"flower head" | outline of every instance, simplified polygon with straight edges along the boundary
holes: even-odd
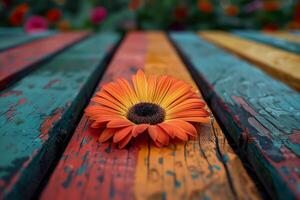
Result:
[[[106,17],[107,16],[107,12],[105,8],[103,7],[97,7],[93,9],[92,9],[90,17],[93,24],[97,24],[96,25],[101,23]]]
[[[9,21],[12,26],[18,26],[22,25],[22,24],[24,20],[24,18],[29,9],[29,7],[27,3],[23,3],[19,5],[14,9],[9,17]]]
[[[170,138],[174,139],[176,138],[186,142],[190,136],[194,137],[198,134],[193,123],[210,123],[209,113],[205,108],[206,103],[202,101],[192,87],[182,81],[166,76],[158,77],[154,76],[146,77],[143,71],[139,70],[136,75],[132,76],[133,87],[127,80],[121,78],[114,82],[109,83],[103,86],[101,90],[97,92],[95,97],[90,100],[94,103],[86,108],[85,112],[92,122],[91,127],[96,128],[105,128],[99,137],[99,142],[104,142],[112,138],[114,143],[118,144],[120,149],[126,146],[131,139],[143,133],[147,133],[152,139],[157,146],[161,147],[169,144]]]
[[[36,33],[46,31],[48,28],[48,24],[45,18],[44,18],[40,16],[31,16],[26,22],[25,27],[25,31],[28,33]]]
[[[240,11],[238,7],[234,5],[228,5],[225,9],[225,13],[229,16],[234,16],[238,15]]]
[[[199,2],[198,0],[198,7],[201,12],[206,13],[212,13],[213,11],[213,5],[208,1],[204,0],[200,0]]]
[[[48,10],[46,14],[46,17],[49,22],[53,23],[59,21],[62,15],[62,11],[61,10],[57,8],[53,8],[53,9]]]

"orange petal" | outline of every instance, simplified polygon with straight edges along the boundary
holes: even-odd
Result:
[[[156,141],[158,136],[158,133],[155,126],[151,125],[148,127],[148,132],[153,141]]]
[[[188,140],[188,136],[183,129],[179,126],[175,126],[174,123],[166,122],[164,122],[173,127],[174,130],[175,128],[174,134],[176,137],[184,141],[187,141]]]
[[[171,123],[176,126],[180,126],[180,128],[181,128],[188,134],[194,137],[198,136],[197,135],[197,131],[195,127],[191,124],[188,122],[182,120],[178,120],[177,119],[173,120],[170,120],[169,123]]]
[[[157,141],[166,146],[167,145],[169,144],[169,136],[165,133],[164,129],[160,128],[157,124],[155,127],[158,133]]]
[[[209,124],[210,122],[210,117],[182,117],[180,118],[176,118],[178,119],[186,121],[194,122],[203,123]]]
[[[123,148],[128,144],[132,137],[132,134],[128,134],[130,135],[127,135],[124,139],[119,142],[118,146],[121,150]]]
[[[142,133],[146,130],[148,130],[146,129],[150,126],[147,124],[141,124],[133,126],[132,135],[133,137],[137,137],[138,135]]]
[[[106,128],[101,134],[99,138],[98,139],[99,142],[104,142],[108,140],[113,136],[116,131],[116,129],[110,129]]]
[[[107,128],[118,128],[125,127],[133,125],[133,123],[126,119],[114,119],[110,121],[107,124]]]
[[[170,124],[168,124],[164,122],[159,124],[158,125],[172,138],[176,137],[175,136],[174,131],[175,131],[177,130],[173,128],[175,127],[168,125]]]
[[[132,126],[128,126],[130,127],[126,127],[121,129],[114,134],[113,141],[115,143],[117,143],[124,139],[128,134],[131,134],[132,128]]]
[[[206,117],[210,116],[210,113],[207,111],[203,109],[194,109],[190,110],[182,111],[174,113],[168,115],[167,118],[172,119],[183,117]]]
[[[137,73],[137,74],[132,76],[132,80],[134,87],[136,93],[139,98],[140,101],[147,101],[147,89],[148,91],[147,81],[146,77],[143,71],[139,69]]]
[[[96,121],[92,123],[90,127],[93,128],[98,128],[105,127],[105,124],[107,123],[103,122],[98,122]]]
[[[108,107],[117,111],[122,112],[126,111],[126,108],[120,104],[118,104],[114,103],[109,100],[105,99],[101,97],[102,98],[98,97],[95,97],[91,99],[91,101],[102,104]]]

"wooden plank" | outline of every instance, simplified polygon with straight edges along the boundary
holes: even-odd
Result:
[[[50,33],[44,33],[46,34],[28,35],[25,34],[21,35],[4,35],[4,36],[0,34],[0,51],[3,51],[17,46],[34,40],[37,39],[51,35]]]
[[[51,168],[52,163],[59,157],[62,152],[81,114],[83,109],[95,87],[98,79],[103,69],[108,53],[120,37],[112,33],[107,33],[94,36],[83,41],[71,48],[65,51],[8,89],[0,93],[0,151],[6,154],[0,154],[0,199],[28,199],[32,197]]]
[[[300,56],[295,54],[290,53],[267,45],[257,43],[246,39],[242,39],[238,37],[224,32],[212,31],[207,31],[199,33],[203,38],[236,54],[254,63],[263,70],[267,72],[276,78],[284,82],[296,90],[300,91]]]
[[[199,138],[183,144],[172,144],[164,148],[158,148],[152,145],[149,138],[138,138],[127,148],[121,150],[108,143],[97,143],[99,131],[89,127],[89,122],[84,114],[63,156],[56,168],[48,184],[42,194],[41,199],[45,200],[52,199],[176,199],[191,198],[198,199],[260,199],[253,183],[248,176],[239,159],[229,146],[217,123],[213,120],[211,125],[199,126]],[[168,74],[186,81],[196,87],[188,72],[164,34],[152,32],[148,33],[129,33],[112,61],[99,86],[114,80],[120,76],[129,80],[137,69],[143,69],[147,75],[153,74],[162,75]]]
[[[0,36],[7,35],[23,35],[25,33],[23,28],[18,28],[4,27],[0,27]]]
[[[201,39],[195,34],[189,33],[183,34],[177,33],[173,33],[171,37],[181,52],[186,61],[190,63],[193,75],[214,112],[224,127],[239,147],[241,151],[249,160],[259,177],[274,199],[300,199],[300,193],[299,189],[300,181],[299,172],[300,168],[300,161],[299,157],[300,153],[299,139],[300,131],[300,94],[287,87],[287,86],[273,79],[252,65]]]
[[[283,31],[278,31],[276,32],[264,32],[264,34],[269,35],[273,37],[286,40],[291,42],[300,43],[300,36],[298,35]]]
[[[255,31],[233,31],[232,33],[240,37],[252,40],[276,47],[288,51],[292,53],[300,54],[300,43],[291,42],[280,38],[276,38],[269,35],[262,34],[261,32]]]
[[[3,89],[14,82],[37,66],[42,62],[52,57],[71,45],[87,36],[89,34],[86,32],[70,32],[68,33],[62,33],[55,35],[51,37],[43,38],[39,40],[32,41],[31,43],[25,44],[20,46],[0,53],[0,89]]]

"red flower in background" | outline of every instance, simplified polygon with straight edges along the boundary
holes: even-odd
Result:
[[[279,2],[271,1],[266,1],[268,2],[264,2],[262,7],[263,9],[264,10],[270,12],[276,11],[279,10],[279,6],[280,7],[278,3]]]
[[[141,3],[140,0],[131,0],[128,6],[130,10],[133,10],[134,11],[138,9]]]
[[[18,26],[22,25],[22,24],[24,20],[24,18],[26,14],[29,9],[29,5],[28,7],[27,3],[23,3],[19,5],[14,9],[9,17],[9,23],[13,26]]]
[[[45,31],[48,29],[48,25],[47,21],[44,17],[38,16],[31,16],[26,22],[25,27],[25,31],[28,33],[37,33]]]
[[[296,6],[295,10],[295,14],[294,19],[296,22],[300,23],[300,4],[299,2]]]
[[[277,31],[279,28],[280,27],[276,24],[272,23],[267,23],[269,24],[264,25],[263,30],[269,32]]]
[[[182,5],[178,6],[177,6],[174,12],[175,19],[178,21],[181,21],[187,17],[187,10],[186,6]]]
[[[99,24],[106,18],[107,14],[107,12],[105,8],[103,7],[97,7],[93,9],[92,9],[90,17],[91,18],[91,22],[94,24]]]
[[[225,13],[230,16],[235,16],[239,14],[239,8],[237,6],[233,5],[230,5],[225,8]]]
[[[208,1],[204,0],[200,0],[199,2],[198,0],[198,7],[201,12],[206,13],[211,13],[213,10],[213,5]]]
[[[53,9],[48,10],[46,14],[46,17],[48,21],[53,23],[59,21],[62,15],[62,11],[61,10],[57,8],[53,8]]]

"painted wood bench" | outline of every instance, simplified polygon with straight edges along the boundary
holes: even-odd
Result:
[[[300,137],[300,94],[288,86],[299,89],[299,55],[288,46],[297,46],[295,41],[272,38],[261,33],[255,33],[255,37],[264,39],[256,40],[253,33],[240,31],[232,33],[216,32],[184,33],[142,32],[127,33],[122,39],[117,33],[58,33],[23,43],[16,43],[15,47],[0,52],[0,81],[1,85],[0,100],[0,152],[0,195],[0,199],[25,199],[38,198],[46,200],[55,199],[243,199],[300,199],[300,175],[299,149]],[[97,142],[98,130],[89,127],[90,123],[83,111],[95,92],[104,84],[122,77],[129,80],[138,69],[144,70],[147,75],[169,75],[187,82],[200,91],[211,111],[211,124],[197,126],[198,137],[185,143],[175,143],[163,148],[155,147],[147,137],[137,137],[126,149],[120,149],[109,143],[101,143]],[[254,38],[245,41],[249,34]],[[260,70],[264,70],[271,74],[274,78]],[[262,52],[260,48],[269,50]],[[259,50],[259,55],[253,54]]]

